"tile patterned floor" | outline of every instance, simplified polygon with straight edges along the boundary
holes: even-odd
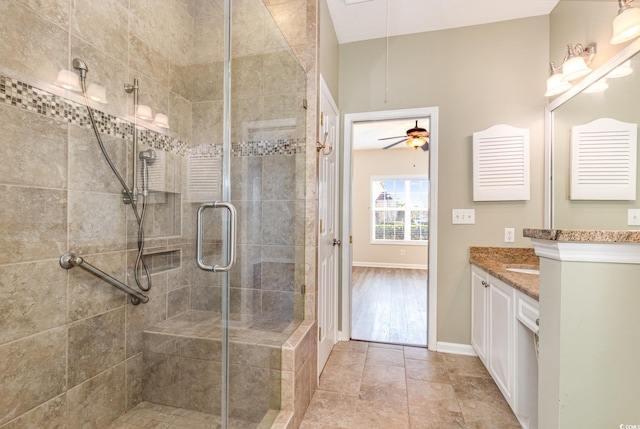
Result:
[[[520,425],[492,379],[478,358],[433,352],[420,348],[352,341],[337,343],[320,378],[320,384],[314,395],[300,429],[383,429],[451,429],[455,428],[474,429],[519,429]]]

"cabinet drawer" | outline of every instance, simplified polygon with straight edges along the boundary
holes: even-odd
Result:
[[[536,302],[535,305],[527,300],[522,296],[518,295],[517,300],[517,319],[529,329],[537,334],[539,330],[539,311]]]

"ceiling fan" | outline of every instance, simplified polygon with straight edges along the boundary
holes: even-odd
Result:
[[[384,149],[388,149],[401,143],[406,142],[407,146],[411,147],[415,149],[420,148],[424,151],[428,151],[429,146],[428,141],[429,136],[429,132],[425,129],[418,126],[418,120],[416,120],[415,127],[410,129],[406,131],[406,136],[400,136],[384,138],[378,140],[385,140],[396,139],[401,138],[401,140],[395,142],[383,148]]]

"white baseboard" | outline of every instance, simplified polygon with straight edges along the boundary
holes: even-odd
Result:
[[[359,262],[353,261],[351,266],[360,267],[385,268],[402,269],[420,269],[427,270],[429,265],[415,264],[405,264],[389,263],[367,262]]]
[[[465,344],[454,343],[444,342],[437,342],[437,352],[447,353],[454,354],[470,356],[477,356],[477,354],[471,345]]]

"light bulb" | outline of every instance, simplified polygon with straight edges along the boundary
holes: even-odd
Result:
[[[547,90],[545,94],[546,97],[550,97],[561,94],[569,89],[573,86],[571,83],[563,81],[563,75],[560,73],[555,73],[547,79]]]
[[[640,9],[626,5],[622,5],[618,15],[616,17],[613,22],[613,35],[610,41],[611,44],[620,44],[632,39],[640,35]]]
[[[410,137],[406,142],[407,146],[414,148],[417,148],[422,146],[426,143],[426,139],[419,137]]]
[[[586,64],[584,58],[577,56],[573,56],[568,59],[565,63],[562,68],[562,81],[567,82],[577,79],[586,75],[592,71]]]
[[[58,73],[57,78],[54,84],[65,89],[75,91],[79,91],[81,90],[79,78],[77,74],[68,70],[60,70]]]
[[[585,93],[596,93],[601,92],[607,89],[609,85],[606,81],[606,79],[602,78],[592,84],[583,91]]]
[[[151,120],[153,115],[152,116],[152,111],[151,107],[144,105],[138,105],[136,109],[136,117],[137,117],[144,120]]]
[[[167,115],[161,113],[157,113],[154,118],[153,123],[159,127],[164,128],[169,128],[169,124]]]
[[[91,99],[95,101],[103,104],[107,104],[106,93],[106,88],[100,85],[92,83],[89,86],[87,90],[87,96]]]
[[[630,60],[627,60],[627,61],[611,71],[607,74],[607,78],[616,78],[626,76],[632,73],[633,69],[630,64]]]

